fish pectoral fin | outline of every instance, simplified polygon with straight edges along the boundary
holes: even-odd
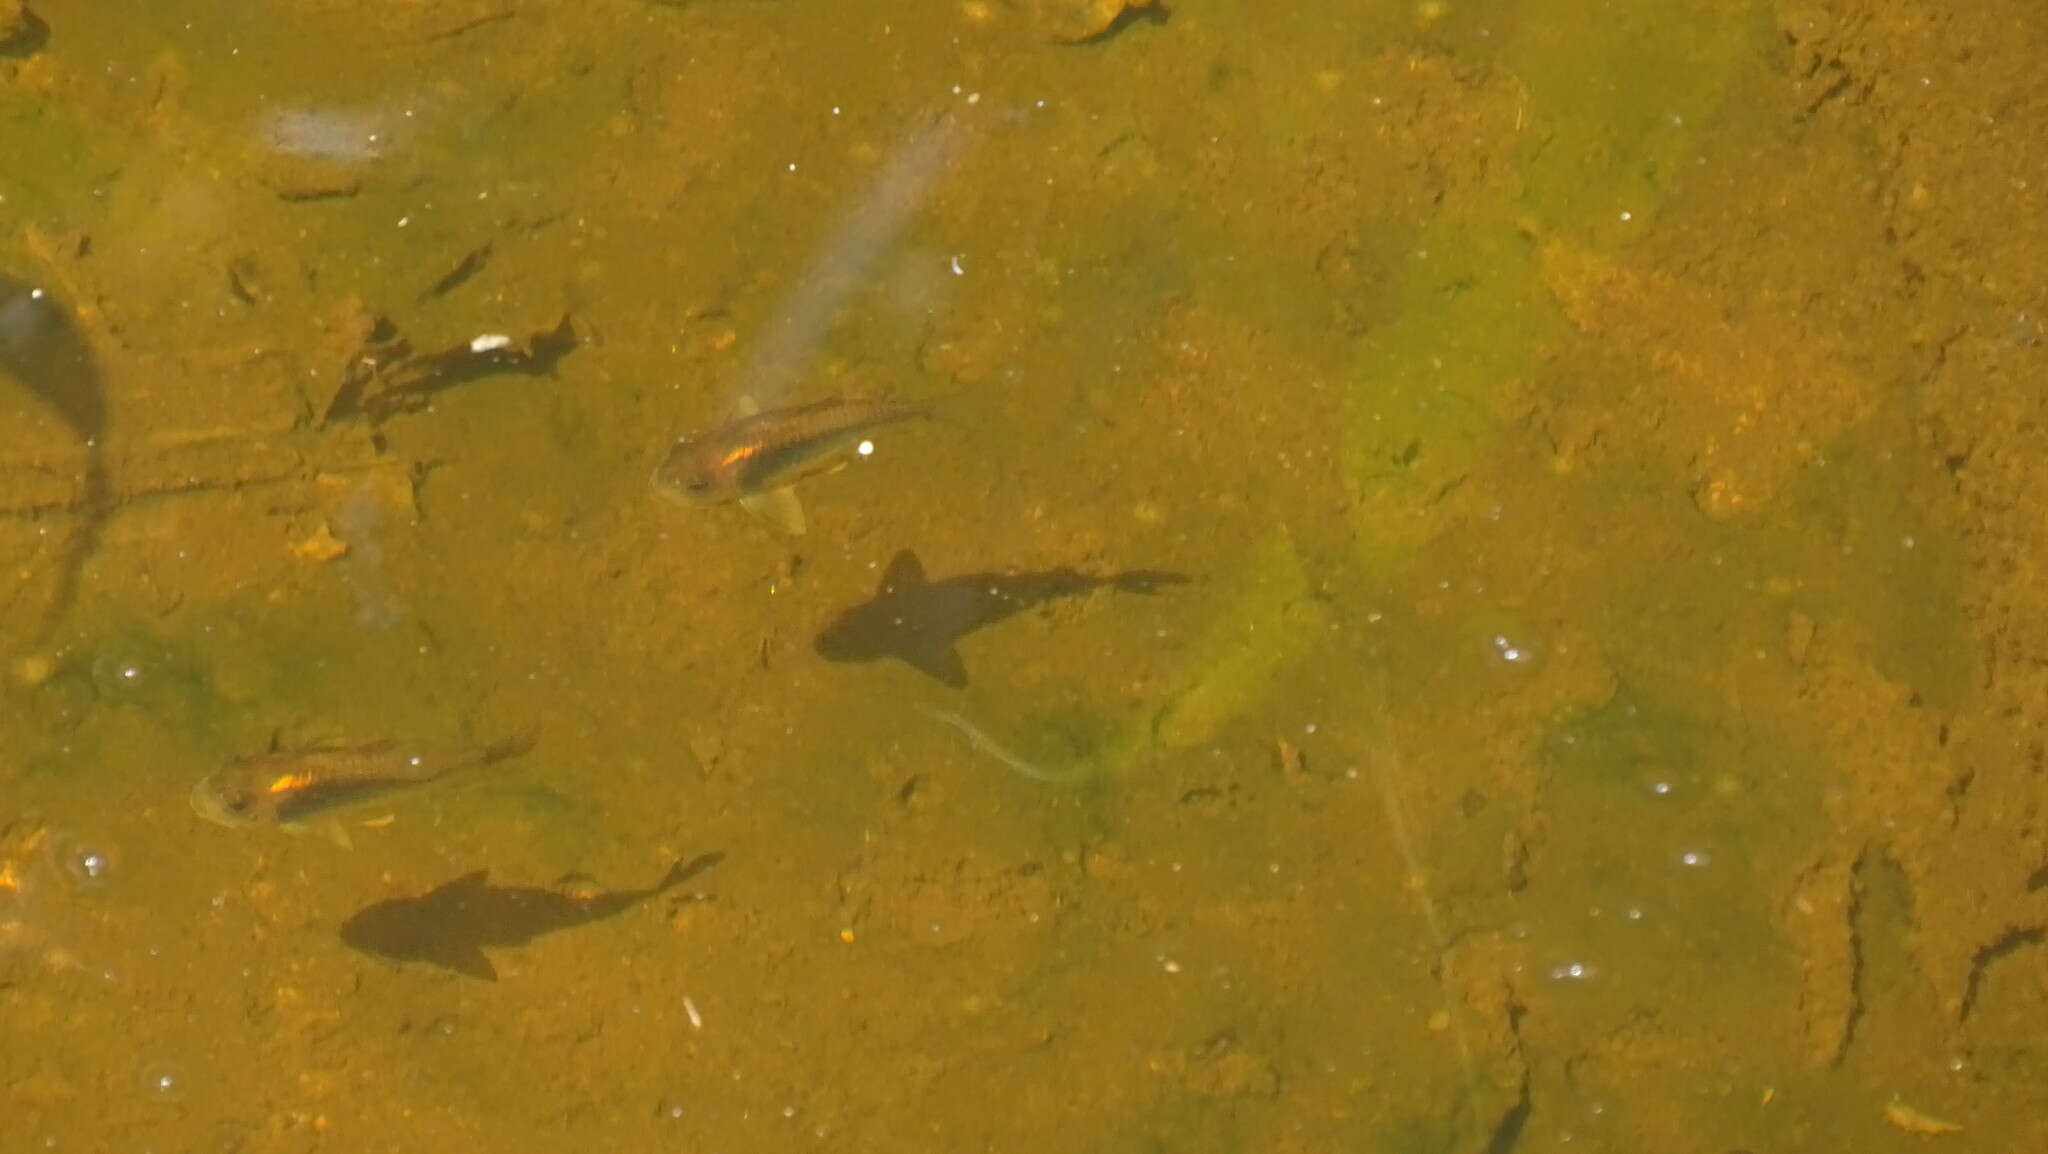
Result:
[[[749,512],[768,520],[789,535],[800,536],[806,532],[807,524],[804,511],[792,487],[786,486],[742,498],[739,503]]]
[[[330,817],[326,822],[322,823],[322,831],[329,841],[345,850],[353,850],[353,845],[351,836],[338,817]]]
[[[316,835],[344,850],[354,849],[350,835],[337,816],[330,816],[324,820],[311,823],[300,821],[278,822],[278,828],[293,836]]]
[[[963,659],[955,646],[946,641],[914,648],[904,655],[905,660],[915,668],[952,688],[965,688],[969,682]]]
[[[494,965],[478,946],[469,943],[451,944],[435,952],[429,960],[445,968],[472,978],[495,982],[498,978]]]

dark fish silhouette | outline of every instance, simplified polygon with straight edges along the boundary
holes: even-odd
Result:
[[[67,543],[58,568],[57,587],[47,610],[46,625],[55,623],[72,603],[83,564],[97,544],[111,501],[101,448],[105,433],[104,387],[89,349],[71,318],[70,311],[44,290],[0,274],[0,376],[12,377],[55,413],[84,444],[86,451],[80,503],[85,521]]]
[[[357,415],[377,424],[397,414],[425,408],[439,392],[492,375],[552,376],[559,362],[581,344],[571,317],[565,314],[553,330],[534,332],[521,343],[503,334],[486,334],[432,353],[418,352],[388,319],[376,317],[361,352],[356,356],[321,418],[322,427]]]
[[[471,872],[418,896],[377,902],[352,915],[340,928],[340,938],[351,948],[399,962],[423,962],[483,980],[496,981],[496,970],[482,951],[484,947],[505,948],[524,946],[539,936],[614,916],[716,865],[724,856],[713,852],[673,866],[659,883],[646,889],[582,895],[551,888],[490,885],[485,870]]]
[[[1122,591],[1151,594],[1163,586],[1185,583],[1185,575],[1146,569],[1107,576],[1088,575],[1070,568],[1023,574],[975,573],[930,582],[914,552],[903,550],[891,561],[873,598],[844,612],[821,632],[814,643],[818,654],[835,662],[862,662],[894,657],[949,686],[959,689],[967,684],[967,672],[954,644],[967,634],[1048,601],[1083,594],[1105,586]]]

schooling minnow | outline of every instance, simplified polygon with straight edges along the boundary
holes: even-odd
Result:
[[[358,746],[275,750],[234,760],[196,783],[189,800],[199,815],[230,827],[275,826],[291,829],[329,810],[371,800],[407,786],[428,782],[456,769],[496,762],[526,752],[534,743],[530,734],[485,747],[444,746],[387,740]]]
[[[653,484],[658,494],[689,506],[735,502],[795,536],[805,532],[805,517],[791,486],[805,476],[843,466],[846,452],[861,443],[866,434],[881,426],[930,416],[930,405],[840,398],[766,411],[744,396],[735,406],[735,417],[722,426],[677,440],[654,471]]]

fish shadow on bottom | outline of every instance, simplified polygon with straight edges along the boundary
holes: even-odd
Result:
[[[496,981],[497,973],[483,948],[520,948],[540,936],[615,916],[715,867],[725,858],[724,852],[714,852],[676,863],[658,883],[645,889],[585,894],[554,888],[489,884],[487,870],[475,870],[416,896],[376,902],[351,916],[340,926],[340,940],[353,949],[398,963],[421,962],[481,980]]]
[[[969,676],[956,644],[971,633],[1055,600],[1085,596],[1100,588],[1149,596],[1189,581],[1187,575],[1163,570],[1138,570],[1096,575],[1065,567],[1037,572],[979,572],[933,580],[914,551],[903,549],[890,561],[872,599],[846,609],[817,635],[813,647],[826,661],[851,663],[895,659],[954,689],[966,688]]]

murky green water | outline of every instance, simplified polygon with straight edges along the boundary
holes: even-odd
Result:
[[[1797,1151],[2033,1148],[2046,1139],[2048,598],[2040,593],[2048,188],[2047,18],[2021,2],[1613,3],[1271,5],[1197,0],[1124,13],[1080,0],[975,0],[889,9],[798,0],[227,4],[0,0],[0,1149],[211,1150]],[[736,504],[685,508],[648,483],[672,441],[734,417],[837,395],[936,403],[936,419],[875,430],[872,452],[797,485],[809,531],[795,538]],[[193,786],[236,759],[281,755],[280,794],[306,784],[309,750],[472,749],[531,734],[533,748],[278,828],[206,821]]]

